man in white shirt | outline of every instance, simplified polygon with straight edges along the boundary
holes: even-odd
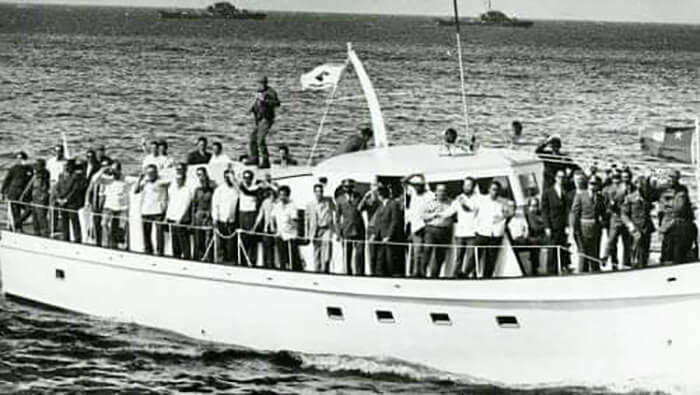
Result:
[[[411,273],[415,276],[420,274],[420,263],[425,241],[425,223],[422,217],[426,205],[431,201],[435,199],[435,195],[427,188],[424,176],[419,174],[415,174],[405,177],[403,182],[408,184],[406,189],[408,193],[408,202],[406,212],[406,223],[408,230],[406,233],[410,235],[412,252],[412,268]]]
[[[240,192],[232,169],[226,169],[224,172],[224,182],[215,189],[212,199],[212,218],[215,226],[218,232],[218,244],[223,252],[223,262],[231,262],[237,265],[237,239],[236,235],[237,225],[237,214]]]
[[[474,273],[475,265],[475,260],[474,247],[476,243],[476,224],[479,207],[479,203],[483,197],[476,191],[476,182],[474,178],[470,177],[466,177],[463,182],[463,191],[453,202],[453,207],[457,215],[457,222],[454,227],[454,233],[458,247],[456,255],[456,261],[454,275],[458,277],[470,277]]]
[[[500,197],[502,189],[500,182],[493,180],[490,185],[488,196],[484,197],[480,203],[477,217],[476,238],[476,245],[483,248],[479,252],[480,259],[483,263],[483,277],[488,278],[492,277],[495,267],[495,265],[505,228],[505,219],[503,211],[503,204]]]
[[[273,225],[277,235],[276,241],[281,268],[286,270],[303,271],[303,265],[300,258],[297,240],[298,234],[297,228],[298,220],[298,213],[295,205],[290,199],[290,188],[284,185],[279,188],[279,202],[273,209],[272,213]]]
[[[239,264],[244,264],[249,261],[254,268],[257,264],[257,253],[258,237],[251,232],[255,232],[255,223],[257,218],[259,186],[253,184],[254,175],[251,170],[245,170],[242,175],[243,181],[239,185],[240,194],[239,197],[239,206],[238,227],[245,232],[241,234],[241,241],[248,260],[244,260]]]
[[[223,153],[223,148],[221,143],[217,141],[212,144],[213,149],[213,153],[209,162],[209,164],[213,164],[220,163],[227,164],[232,162],[231,158],[227,154]]]
[[[435,198],[424,206],[424,210],[422,214],[422,219],[425,223],[425,245],[419,269],[416,275],[420,277],[427,275],[431,277],[439,277],[448,252],[452,239],[452,230],[454,222],[455,212],[454,206],[448,196],[445,184],[436,185]]]
[[[311,240],[313,248],[314,263],[315,271],[319,273],[329,273],[332,256],[332,236],[337,233],[335,220],[336,216],[336,209],[334,201],[330,197],[324,196],[324,188],[322,184],[315,184],[313,188],[314,192],[314,200],[307,205],[306,213],[307,225],[307,235]]]
[[[175,166],[175,180],[168,189],[168,205],[165,217],[170,228],[172,249],[174,257],[190,260],[192,256],[189,226],[192,220],[191,211],[191,205],[194,193],[194,189],[186,184],[187,167],[183,162]]]
[[[122,171],[122,167],[120,161],[114,161],[110,166],[106,166],[102,168],[94,175],[86,194],[86,201],[91,192],[95,195],[98,185],[103,196],[101,213],[95,214],[103,217],[100,225],[96,221],[96,226],[103,225],[108,248],[117,248],[120,238],[117,234],[121,227],[121,220],[126,218],[128,213],[129,187],[124,178]]]
[[[156,230],[156,251],[159,256],[164,256],[164,229],[163,220],[167,205],[168,189],[170,182],[159,178],[156,164],[151,164],[145,169],[145,173],[141,174],[135,190],[136,194],[143,193],[141,205],[141,215],[143,223],[144,252],[148,254],[153,254],[152,231],[154,223]]]

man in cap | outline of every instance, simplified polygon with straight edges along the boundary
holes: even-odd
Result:
[[[640,268],[647,267],[648,263],[651,238],[654,226],[651,216],[652,204],[642,192],[647,179],[643,176],[638,176],[634,182],[634,189],[624,199],[621,209],[621,220],[625,225],[632,239],[631,254],[631,262],[635,268]]]
[[[588,180],[587,189],[580,189],[575,196],[573,202],[570,215],[570,223],[573,227],[574,237],[579,247],[580,259],[580,267],[582,272],[596,272],[600,271],[600,263],[599,259],[601,234],[603,221],[605,216],[605,208],[604,199],[600,193],[600,188],[601,182],[598,177],[592,177]]]
[[[33,173],[32,169],[26,162],[28,158],[26,152],[18,152],[16,155],[17,162],[9,170],[3,182],[1,191],[2,195],[10,201],[10,209],[12,217],[12,224],[15,231],[22,231],[23,204],[19,202],[24,199],[26,190],[32,178]]]
[[[358,129],[358,133],[348,137],[338,147],[333,155],[334,156],[342,155],[343,154],[361,151],[367,149],[369,140],[373,138],[373,133],[372,128],[368,125],[361,125]]]
[[[260,85],[258,91],[255,101],[250,110],[254,115],[255,125],[249,139],[249,157],[245,164],[258,166],[260,168],[270,168],[269,154],[266,142],[266,138],[274,122],[275,116],[275,110],[281,104],[277,94],[268,84],[268,78],[264,76],[257,80]]]

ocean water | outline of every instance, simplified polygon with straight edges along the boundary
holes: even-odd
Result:
[[[135,169],[141,158],[140,138],[168,138],[173,156],[182,157],[201,135],[221,141],[231,156],[243,155],[251,122],[247,111],[255,92],[255,78],[266,74],[284,102],[269,145],[289,144],[297,158],[307,159],[327,100],[323,93],[301,92],[298,76],[322,63],[345,61],[346,42],[352,42],[378,92],[392,143],[436,142],[445,127],[462,125],[459,77],[453,29],[437,27],[430,18],[378,16],[293,14],[272,14],[267,21],[164,21],[151,9],[0,5],[0,171],[9,168],[14,151],[25,150],[32,157],[45,156],[65,132],[71,152],[80,152],[104,142],[110,154]],[[700,111],[698,90],[700,59],[700,26],[538,21],[533,29],[463,28],[463,40],[471,127],[484,144],[501,141],[512,120],[520,120],[525,126],[525,143],[531,145],[552,133],[561,134],[567,150],[576,155],[598,158],[601,163],[646,161],[637,144],[639,129],[691,121]],[[11,303],[0,299],[0,393],[84,392],[193,393],[435,393],[603,393],[651,391],[660,387],[655,382],[610,383],[576,386],[565,383],[539,388],[507,388],[396,361],[283,353],[268,353],[196,342],[173,334]],[[350,71],[342,81],[319,144],[323,156],[369,117],[357,80]]]

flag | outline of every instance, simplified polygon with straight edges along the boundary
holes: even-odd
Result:
[[[322,90],[331,89],[337,86],[338,83],[345,68],[345,64],[324,64],[313,69],[311,72],[303,74],[300,79],[303,90]]]
[[[649,155],[666,159],[687,163],[693,163],[694,156],[693,149],[695,145],[694,132],[695,134],[695,127],[666,127],[663,131],[655,132],[647,132],[642,134],[641,139],[642,151]]]

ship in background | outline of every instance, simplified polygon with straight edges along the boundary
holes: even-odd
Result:
[[[486,11],[475,18],[464,18],[460,19],[460,24],[463,25],[486,26],[509,27],[531,28],[534,24],[534,21],[522,20],[508,16],[501,11],[492,9],[491,0],[486,0]],[[442,18],[435,21],[440,26],[455,26],[455,18]]]
[[[159,10],[160,18],[167,19],[244,19],[261,20],[267,17],[265,13],[246,10],[247,9],[240,9],[228,2],[218,2],[209,6],[203,10],[181,9],[167,10]]]

